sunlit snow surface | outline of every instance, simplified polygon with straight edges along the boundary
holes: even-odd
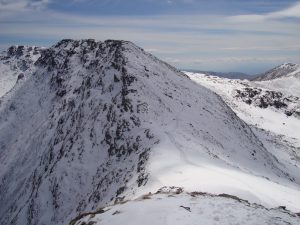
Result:
[[[299,173],[299,160],[300,132],[300,119],[293,117],[288,117],[284,114],[275,110],[269,109],[263,109],[240,102],[234,98],[234,90],[238,88],[244,87],[243,84],[252,85],[252,82],[247,81],[233,80],[200,74],[194,73],[186,73],[191,79],[200,84],[209,88],[221,96],[232,109],[236,112],[238,116],[251,125],[253,131],[263,143],[267,150],[295,174]],[[212,167],[209,163],[197,169],[184,169],[184,174],[192,174],[193,177],[204,177],[205,182],[195,181],[194,184],[197,183],[193,188],[199,185],[206,189],[219,190],[226,188],[228,193],[233,193],[248,199],[258,200],[262,203],[269,206],[273,206],[277,204],[284,204],[294,210],[299,211],[300,205],[299,185],[287,187],[282,183],[278,183],[265,179],[250,175],[240,171],[236,171],[232,169],[227,169],[223,167]],[[262,82],[255,82],[253,85],[255,86],[266,81]],[[194,171],[199,171],[200,176]],[[172,176],[167,179],[171,180]],[[273,90],[276,89],[272,85]],[[190,171],[193,170],[195,174]]]
[[[10,90],[15,84],[16,80],[16,76],[14,76],[12,70],[11,72],[10,66],[6,65],[2,63],[0,65],[0,70],[3,75],[0,76],[0,97],[2,96]]]
[[[279,183],[259,176],[251,174],[251,172],[241,170],[233,165],[227,165],[217,160],[207,159],[205,155],[202,153],[203,149],[200,144],[198,146],[197,141],[187,140],[183,146],[184,141],[179,137],[173,139],[166,136],[163,142],[153,150],[151,157],[148,163],[149,174],[151,174],[151,178],[145,189],[141,189],[138,193],[139,196],[143,193],[153,191],[163,186],[176,186],[183,187],[189,191],[203,191],[217,194],[224,193],[235,195],[253,202],[259,203],[269,207],[275,207],[281,205],[286,205],[289,209],[297,212],[300,208],[300,195],[299,184],[292,185],[283,180]],[[275,176],[273,180],[278,180]],[[294,171],[299,171],[299,169]]]
[[[0,98],[12,89],[16,83],[19,75],[21,74],[24,80],[32,73],[34,69],[34,63],[40,56],[40,52],[42,48],[35,47],[21,46],[13,46],[8,49],[8,53],[4,52],[0,54]]]

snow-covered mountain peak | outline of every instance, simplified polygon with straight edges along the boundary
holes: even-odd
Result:
[[[294,63],[293,63],[288,62],[284,63],[278,67],[285,68],[295,68],[299,67],[299,65]]]
[[[190,83],[197,89],[200,89],[180,72],[152,56],[130,42],[120,41],[111,41],[97,42],[93,40],[64,40],[46,50],[44,48],[36,62],[32,62],[32,74],[21,85],[17,85],[11,90],[12,94],[3,96],[0,106],[0,172],[1,184],[0,201],[8,203],[0,206],[1,223],[34,224],[65,224],[68,219],[80,212],[100,206],[112,201],[127,189],[146,185],[149,176],[145,167],[150,151],[160,140],[159,135],[153,134],[170,115],[187,104],[186,100],[180,98],[180,93],[187,90]],[[172,97],[176,103],[170,104]]]
[[[85,68],[89,69],[98,65],[102,63],[108,63],[111,61],[109,66],[111,66],[115,69],[119,70],[122,64],[126,64],[127,62],[136,64],[143,64],[142,58],[146,57],[151,60],[158,62],[165,65],[173,70],[178,72],[184,76],[184,74],[180,72],[176,69],[166,64],[150,54],[146,52],[141,48],[129,41],[117,40],[96,41],[93,39],[86,39],[80,40],[64,39],[54,45],[50,48],[43,51],[39,60],[35,63],[36,65],[45,66],[49,69],[53,70],[57,69],[61,69],[66,63],[72,59],[74,61],[79,65],[83,64]],[[110,58],[105,59],[101,56],[110,54]]]
[[[297,197],[300,175],[294,172],[295,168],[286,167],[269,152],[246,123],[241,120],[225,103],[218,95],[194,82],[181,72],[153,56],[130,42],[109,40],[102,42],[89,39],[85,40],[63,40],[51,47],[42,51],[40,57],[33,63],[31,72],[21,85],[16,85],[11,91],[12,95],[6,95],[1,99],[0,112],[0,202],[7,202],[0,205],[0,224],[31,224],[66,224],[78,214],[94,210],[125,198],[141,195],[165,186],[175,186],[182,187],[189,191],[201,191],[234,194],[249,200],[273,206],[286,205],[292,210],[300,208]]]
[[[122,51],[127,51],[125,50],[131,51],[134,49],[142,52],[144,50],[133,43],[129,41],[121,40],[113,40],[97,41],[94,39],[83,39],[79,40],[67,39],[63,39],[51,47],[50,50],[53,50],[57,52],[62,50],[67,51],[71,51],[71,53],[79,52],[84,51],[102,51],[105,49],[109,49],[109,51],[112,51],[117,48],[122,47]]]

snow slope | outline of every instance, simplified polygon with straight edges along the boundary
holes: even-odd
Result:
[[[300,211],[300,175],[298,167],[294,167],[269,152],[248,125],[235,114],[217,94],[191,80],[183,73],[156,58],[130,42],[109,40],[102,42],[87,40],[63,40],[50,48],[42,50],[41,57],[35,62],[31,75],[20,85],[16,85],[9,93],[1,98],[0,112],[0,202],[6,202],[0,206],[0,224],[66,224],[81,213],[91,211],[111,204],[119,199],[132,199],[149,192],[154,192],[162,186],[179,186],[188,191],[200,191],[231,194],[272,207],[283,205],[294,211]]]
[[[251,92],[255,91],[259,92],[256,83],[244,80],[234,80],[201,74],[185,72],[189,77],[196,82],[206,87],[219,94],[226,102],[237,114],[241,118],[250,126],[252,130],[270,154],[276,157],[276,159],[290,169],[294,174],[299,173],[300,163],[299,165],[300,153],[300,138],[298,130],[300,130],[300,122],[298,116],[287,116],[284,110],[275,107],[270,99],[267,99],[274,97],[276,101],[280,102],[276,95],[279,92],[275,89],[260,89],[261,93],[257,94]],[[300,104],[296,97],[283,95],[281,99],[289,98],[290,99],[297,99],[293,102],[287,100],[288,108],[294,108],[299,109]],[[267,108],[260,106],[261,101],[258,101],[257,105],[255,101],[256,97],[263,98],[268,106]],[[245,98],[247,96],[246,101],[241,96],[241,92]],[[259,186],[267,187],[268,185],[264,184]],[[293,198],[292,196],[297,193],[293,193],[290,197]],[[250,90],[244,93],[243,90]],[[252,102],[248,102],[249,98]],[[250,182],[250,186],[254,183]]]
[[[284,225],[300,223],[300,218],[296,215],[287,211],[283,208],[277,208],[269,209],[257,204],[251,204],[244,200],[225,194],[215,195],[199,192],[190,192],[192,193],[181,192],[180,188],[174,188],[170,191],[166,188],[161,189],[155,194],[151,194],[145,195],[132,201],[127,202],[106,207],[98,210],[98,212],[88,214],[81,218],[79,217],[70,223],[72,225],[93,224],[98,225],[102,224],[117,225],[124,223],[124,221],[130,221],[130,225],[138,225],[142,224],[149,225],[155,224],[166,225],[173,225],[192,224],[190,225],[221,224],[225,225],[234,224],[239,224],[252,225],[263,224],[270,225],[279,224]]]

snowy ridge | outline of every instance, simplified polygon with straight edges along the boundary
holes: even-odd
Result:
[[[50,48],[44,50],[34,64],[32,73],[21,85],[17,85],[1,99],[0,112],[0,202],[7,202],[0,205],[0,224],[32,224],[66,224],[79,214],[112,204],[120,199],[133,199],[149,192],[154,192],[163,186],[179,186],[190,192],[195,191],[203,191],[215,194],[226,193],[271,207],[282,205],[293,211],[300,211],[300,177],[299,168],[286,163],[268,150],[248,125],[235,114],[217,94],[191,80],[183,73],[156,58],[130,42],[109,40],[102,42],[87,40],[63,40]]]
[[[150,224],[176,225],[189,224],[244,224],[248,225],[265,224],[269,225],[280,224],[298,224],[300,221],[299,216],[288,211],[283,207],[269,209],[257,204],[252,204],[235,196],[224,194],[214,195],[201,192],[192,192],[188,193],[184,192],[182,188],[171,187],[171,188],[163,187],[154,194],[150,193],[143,196],[132,201],[123,202],[114,205],[99,209],[95,212],[82,215],[72,221],[70,225],[94,224],[113,225],[117,225],[129,220],[131,225]]]

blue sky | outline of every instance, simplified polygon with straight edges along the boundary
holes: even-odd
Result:
[[[221,71],[239,71],[253,74],[258,73],[284,62],[300,63],[300,1],[289,0],[175,0],[48,0],[0,0],[0,49],[4,50],[9,46],[15,44],[50,46],[59,40],[65,38],[81,39],[86,38],[93,38],[98,40],[115,39],[122,39],[131,41],[164,60],[179,68]]]

